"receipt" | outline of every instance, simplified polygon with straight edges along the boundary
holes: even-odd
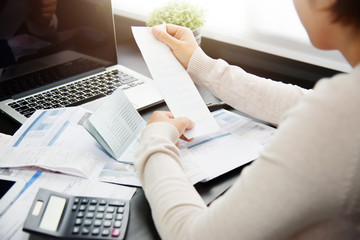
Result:
[[[188,138],[192,138],[204,135],[219,130],[218,124],[213,117],[208,109],[196,87],[192,80],[184,68],[172,53],[168,46],[158,40],[152,35],[150,27],[132,27],[133,34],[151,74],[165,100],[168,107],[175,117],[187,117],[195,123],[195,128],[188,130],[183,134]]]

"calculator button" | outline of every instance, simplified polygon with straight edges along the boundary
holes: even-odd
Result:
[[[122,220],[123,218],[123,214],[116,214],[115,219],[118,220]]]
[[[74,197],[74,204],[76,204],[80,202],[80,200],[77,196],[75,199]]]
[[[123,201],[109,201],[108,205],[111,206],[119,207],[120,205],[121,207],[125,206],[125,202]]]
[[[117,213],[123,213],[124,211],[124,207],[119,207],[117,211]]]
[[[107,201],[105,200],[100,200],[99,204],[102,205],[106,205],[107,203]]]
[[[76,226],[75,226],[72,231],[73,234],[78,234],[80,232],[80,228]]]
[[[92,231],[92,235],[99,235],[100,233],[100,229],[98,228],[94,228]]]
[[[118,237],[120,234],[120,229],[118,228],[114,228],[112,231],[111,236],[114,237]]]
[[[85,227],[82,229],[82,234],[85,235],[89,234],[90,230],[89,228]]]
[[[97,210],[99,212],[104,212],[105,211],[105,207],[103,206],[99,206]]]
[[[73,205],[72,207],[72,211],[76,211],[77,207],[77,205]]]
[[[86,209],[86,205],[80,205],[79,210],[81,211],[85,211]]]
[[[108,213],[105,215],[105,219],[109,220],[113,218],[113,214],[112,213]]]
[[[84,198],[81,200],[81,204],[86,204],[90,201],[86,198]]]
[[[108,236],[110,234],[110,230],[108,229],[103,229],[102,234],[102,236]]]
[[[98,219],[94,221],[94,226],[98,227],[102,225],[102,220],[98,220]]]
[[[121,227],[121,223],[123,222],[120,221],[115,221],[114,224],[115,229],[116,228],[120,228]]]
[[[89,206],[88,209],[89,212],[94,212],[96,209],[96,207],[94,206]]]
[[[84,217],[84,212],[78,212],[77,217],[80,218]]]
[[[92,212],[87,212],[86,217],[87,218],[94,218],[94,213]]]
[[[91,219],[87,219],[85,220],[84,221],[84,226],[90,226],[92,224],[92,220]]]
[[[99,202],[95,199],[92,199],[90,202],[91,205],[95,205]]]
[[[96,216],[97,219],[102,219],[104,216],[104,214],[102,213],[97,213]]]
[[[112,213],[116,210],[115,209],[114,207],[108,207],[106,211]]]
[[[82,223],[82,219],[81,218],[77,218],[75,221],[75,225],[81,225]]]
[[[112,223],[113,222],[109,220],[105,220],[103,224],[104,227],[110,227]]]

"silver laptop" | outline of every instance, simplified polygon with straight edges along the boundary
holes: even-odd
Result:
[[[141,110],[159,103],[164,100],[152,80],[117,63],[117,59],[121,56],[121,52],[117,54],[113,13],[110,0],[59,0],[56,7],[56,11],[46,26],[37,26],[33,21],[29,20],[30,10],[26,0],[13,0],[0,7],[0,109],[18,122],[22,123],[38,109],[45,109],[76,106],[82,106],[92,111],[96,109],[106,97],[119,88],[124,91],[137,110]],[[1,21],[5,17],[6,21]]]

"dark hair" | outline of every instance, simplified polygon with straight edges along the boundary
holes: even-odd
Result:
[[[360,1],[358,0],[338,0],[334,3],[330,9],[335,15],[335,17],[334,21],[337,22],[341,22],[345,24],[350,24],[355,26],[356,27],[360,27]]]

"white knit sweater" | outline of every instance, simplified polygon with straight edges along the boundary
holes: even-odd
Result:
[[[194,82],[208,89],[218,97],[237,109],[260,119],[278,125],[278,129],[272,140],[264,149],[257,160],[243,170],[236,182],[225,194],[213,202],[210,206],[206,206],[183,172],[178,160],[179,152],[174,143],[178,140],[178,131],[168,123],[154,123],[147,126],[142,133],[140,147],[135,159],[135,166],[140,176],[144,191],[151,207],[154,220],[160,235],[163,239],[315,239],[360,239],[360,64],[349,74],[340,74],[329,79],[323,79],[317,83],[313,90],[305,90],[296,86],[280,83],[248,74],[239,67],[231,66],[224,61],[211,59],[199,47],[191,58],[188,71]]]

